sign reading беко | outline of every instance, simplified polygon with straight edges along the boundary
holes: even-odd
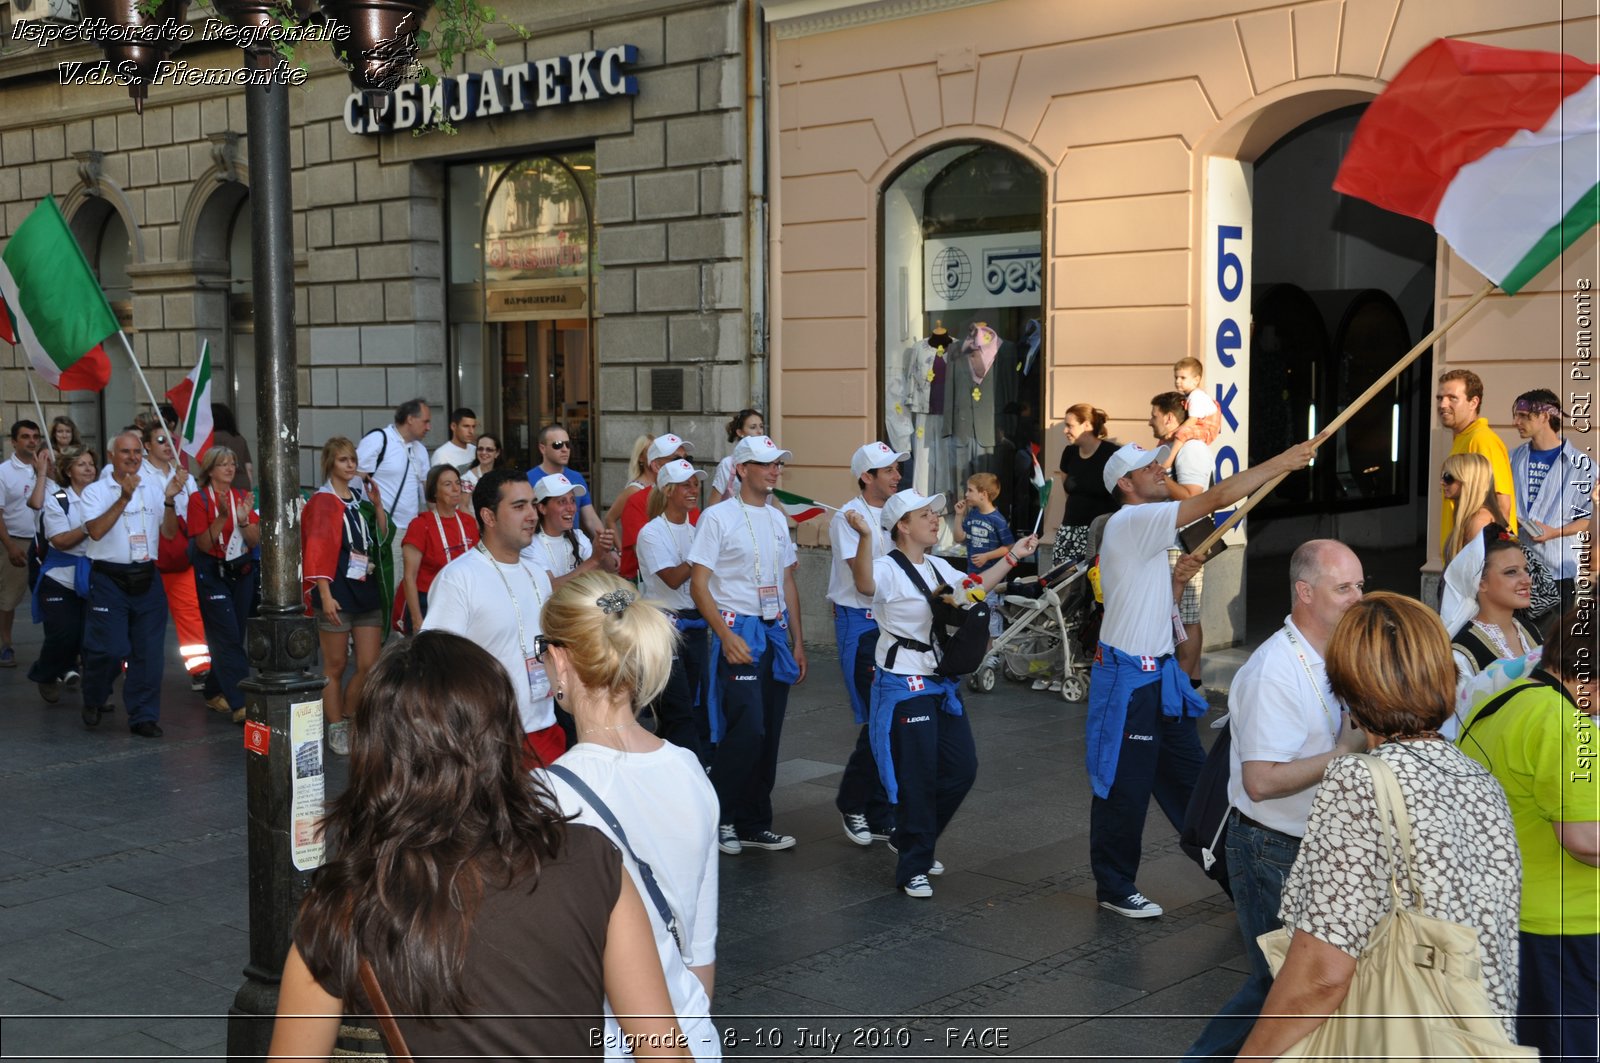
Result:
[[[638,94],[637,80],[623,70],[637,62],[638,50],[635,45],[619,45],[570,55],[535,60],[511,66],[441,79],[431,86],[408,81],[396,89],[376,115],[367,108],[360,93],[351,93],[344,108],[345,127],[353,134],[381,134],[421,128],[447,121],[453,124],[512,113]]]

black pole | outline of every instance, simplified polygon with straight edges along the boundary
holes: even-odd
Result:
[[[258,460],[263,535],[261,604],[258,617],[249,621],[245,648],[258,676],[240,684],[247,694],[246,773],[248,802],[249,962],[229,1014],[228,1057],[233,1062],[266,1055],[295,912],[310,873],[296,868],[293,858],[292,783],[295,760],[290,739],[291,705],[316,700],[325,680],[309,671],[319,647],[314,620],[305,614],[300,581],[301,552],[297,381],[296,376],[288,86],[270,83],[246,88],[259,415]],[[245,54],[246,69],[271,70],[277,58],[269,52],[251,52]],[[225,12],[243,22],[254,18]]]

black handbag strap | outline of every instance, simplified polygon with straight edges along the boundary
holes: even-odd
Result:
[[[929,604],[931,614],[936,600],[915,567],[899,549],[892,549],[888,555],[903,571]],[[899,650],[902,646],[918,652],[930,652],[936,648],[932,642],[923,642],[895,634],[895,640],[887,652],[885,659],[885,667],[892,670]],[[932,633],[930,629],[930,641]]]
[[[1486,703],[1471,718],[1461,733],[1460,740],[1464,740],[1476,724],[1501,710],[1514,696],[1527,689],[1529,685],[1539,685],[1555,688],[1566,696],[1565,686],[1551,674],[1541,668],[1535,668],[1529,677],[1529,684],[1518,684],[1502,691]]]
[[[651,866],[634,851],[620,822],[606,803],[581,779],[569,769],[559,764],[546,765],[546,771],[568,783],[579,795],[604,821],[637,866],[649,896],[681,953],[683,948],[677,919],[655,877]]]

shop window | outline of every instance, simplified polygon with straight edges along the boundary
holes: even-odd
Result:
[[[585,150],[508,162],[476,163],[453,167],[449,171],[451,405],[475,409],[486,430],[501,437],[503,460],[525,468],[539,461],[535,435],[543,423],[561,422],[574,442],[571,463],[586,474],[598,472],[593,456],[594,351],[591,312],[596,267],[593,261],[593,152]]]
[[[1034,527],[1038,498],[1031,484],[1032,445],[1042,442],[1045,363],[1041,240],[1044,196],[1043,175],[1017,155],[995,146],[969,143],[941,147],[914,160],[889,182],[882,193],[882,435],[897,449],[911,454],[902,483],[925,493],[945,493],[952,503],[962,497],[967,479],[976,472],[993,473],[999,484],[997,507],[1020,537]]]

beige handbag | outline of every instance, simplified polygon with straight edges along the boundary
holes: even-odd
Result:
[[[1539,1059],[1536,1049],[1516,1045],[1508,1039],[1483,987],[1476,929],[1470,926],[1432,917],[1405,906],[1396,876],[1403,865],[1413,897],[1422,897],[1416,882],[1411,828],[1402,792],[1391,768],[1377,756],[1361,755],[1375,783],[1378,819],[1389,859],[1391,908],[1377,926],[1358,961],[1348,995],[1335,1013],[1280,1057],[1284,1059],[1321,1060],[1385,1059],[1390,1061]],[[1287,956],[1290,934],[1286,928],[1260,935],[1258,942],[1275,976]],[[1396,831],[1388,830],[1392,811]]]

